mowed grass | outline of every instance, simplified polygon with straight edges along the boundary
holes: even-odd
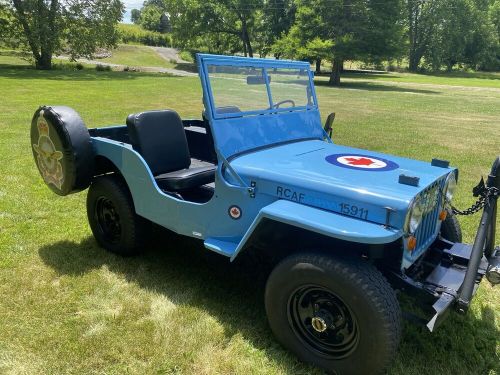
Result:
[[[123,65],[134,67],[138,67],[142,66],[147,67],[158,67],[171,68],[175,65],[171,63],[163,58],[152,49],[146,46],[121,44],[115,49],[111,51],[112,57],[101,59],[99,61]]]
[[[110,254],[96,246],[87,223],[84,192],[66,197],[57,197],[44,185],[32,160],[29,129],[32,113],[41,104],[64,104],[77,109],[89,127],[123,123],[129,113],[150,109],[173,108],[184,117],[199,118],[202,110],[200,83],[197,78],[142,73],[79,71],[36,72],[30,69],[0,65],[0,86],[4,94],[0,106],[0,271],[0,374],[308,374],[321,372],[298,361],[275,342],[266,322],[263,300],[264,271],[229,264],[225,258],[210,253],[198,242],[179,238],[157,228],[143,255],[135,258],[121,258]],[[323,118],[331,111],[337,112],[333,138],[337,143],[430,161],[434,157],[447,159],[460,168],[460,180],[455,202],[458,207],[467,207],[475,200],[469,192],[481,175],[486,176],[494,157],[500,153],[500,83],[492,88],[479,77],[473,87],[452,87],[441,77],[437,85],[352,76],[345,79],[342,88],[327,87],[319,77],[317,91]],[[450,314],[448,320],[434,334],[405,321],[403,341],[389,374],[500,374],[500,291],[483,281],[469,313],[465,316]],[[461,220],[465,241],[473,241],[478,215]]]
[[[420,74],[406,73],[387,73],[383,72],[371,73],[365,73],[361,74],[348,72],[343,76],[346,78],[364,79],[382,81],[391,81],[399,83],[414,83],[436,85],[476,87],[485,87],[498,88],[500,85],[500,73],[490,72],[461,72],[439,73]]]

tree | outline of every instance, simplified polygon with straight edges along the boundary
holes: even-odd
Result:
[[[490,70],[500,70],[500,0],[496,0],[491,3],[489,11],[489,17],[493,25],[493,29],[496,41],[496,45],[494,49],[492,49],[492,53],[491,60],[487,62],[485,67]]]
[[[301,0],[296,3],[298,7],[295,18],[295,22],[287,36],[290,43],[296,43],[293,48],[296,52],[291,57],[301,57],[308,56],[317,59],[329,58],[332,62],[332,71],[329,82],[333,85],[339,85],[344,60],[361,60],[378,61],[398,54],[401,49],[402,26],[400,22],[401,10],[401,0],[388,0],[384,2],[377,0],[315,0],[309,1]]]
[[[116,45],[117,33],[115,26],[122,18],[124,9],[122,3],[118,0],[9,0],[5,6],[14,19],[14,27],[18,27],[22,32],[18,37],[19,46],[25,46],[34,57],[36,69],[51,69],[53,55],[66,49],[73,59],[80,56],[91,57],[97,48]]]
[[[167,13],[163,13],[160,18],[159,28],[159,32],[163,33],[167,33],[172,31],[171,23],[170,22],[170,18]]]
[[[416,72],[424,58],[424,66],[436,71],[444,67],[449,71],[457,64],[467,66],[474,69],[483,66],[495,67],[498,62],[497,54],[499,42],[498,32],[496,28],[494,12],[498,0],[490,2],[486,0],[407,0],[407,17],[409,44],[409,69]]]
[[[135,24],[140,24],[141,18],[141,11],[137,9],[132,9],[131,12],[131,22]]]
[[[140,23],[143,28],[150,31],[154,31],[159,32],[160,30],[160,22],[162,14],[162,9],[157,6],[152,4],[148,4],[141,9],[141,14]]]
[[[168,4],[168,8],[171,15],[172,29],[175,36],[181,45],[186,45],[199,38],[202,37],[206,40],[213,40],[218,38],[205,38],[202,36],[213,35],[222,35],[229,40],[239,39],[241,46],[240,50],[247,56],[253,57],[252,35],[256,28],[256,21],[260,16],[263,4],[261,0],[191,0],[187,1],[183,0],[167,0]]]
[[[435,12],[439,15],[439,21],[436,22],[434,31],[429,38],[428,47],[424,53],[424,57],[427,64],[431,66],[432,70],[438,70],[444,66],[450,72],[455,64],[466,64],[475,67],[483,51],[488,48],[492,41],[490,40],[488,18],[486,13],[478,8],[474,1],[466,0],[448,0],[437,2],[436,8]]]
[[[265,54],[272,50],[272,45],[284,34],[288,33],[295,20],[296,7],[293,0],[266,0],[263,4],[262,21],[259,30],[259,39],[262,40],[263,48]],[[279,52],[275,57],[280,58]]]
[[[422,58],[426,52],[430,42],[430,39],[436,27],[438,19],[437,10],[437,0],[406,0],[408,36],[409,42],[409,70],[414,72],[417,71],[419,65]]]
[[[14,16],[12,10],[5,1],[0,0],[0,47],[14,47],[20,44],[18,36],[21,32]]]
[[[497,35],[497,37],[500,41],[500,0],[493,0],[491,4],[489,11],[489,15],[491,20],[493,24],[496,29]]]

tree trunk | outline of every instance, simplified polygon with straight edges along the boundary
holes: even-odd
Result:
[[[341,73],[343,70],[343,60],[339,59],[334,59],[333,62],[332,70],[329,81],[329,85],[338,86],[340,85],[340,77]]]
[[[244,46],[244,50],[247,52],[249,57],[253,57],[253,51],[250,40],[248,32],[248,30],[246,22],[243,17],[242,22],[242,33],[241,33]]]
[[[50,52],[44,51],[42,50],[41,55],[40,53],[39,57],[35,58],[35,65],[36,69],[43,70],[50,70],[52,67],[52,55]]]
[[[420,58],[417,57],[414,51],[410,51],[409,62],[409,71],[414,72],[415,72],[419,69],[418,68],[420,62]]]
[[[247,57],[247,45],[243,37],[242,36],[243,47],[244,57]]]
[[[425,46],[419,46],[421,47],[414,48],[410,50],[409,63],[409,71],[414,72],[418,70],[420,62],[424,54],[425,50]]]
[[[317,59],[316,61],[316,65],[315,72],[316,74],[320,74],[321,72],[321,61],[322,61],[321,59]]]
[[[51,0],[49,8],[43,0],[38,0],[36,4],[39,17],[43,21],[31,26],[28,21],[29,17],[24,8],[24,4],[22,0],[13,0],[13,4],[27,40],[33,55],[36,69],[48,70],[52,68],[52,56],[55,44],[58,37],[55,26],[55,22],[58,5],[58,0]]]
[[[420,12],[419,3],[412,1],[408,1],[408,11],[409,33],[409,71],[416,72],[421,59],[421,54],[420,57],[418,51],[419,47],[419,24]]]
[[[253,58],[253,51],[249,38],[247,40],[247,45],[249,57]]]

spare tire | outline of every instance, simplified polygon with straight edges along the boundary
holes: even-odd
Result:
[[[86,189],[89,185],[94,173],[94,163],[95,155],[88,130],[78,113],[69,107],[61,106],[41,106],[34,114],[31,125],[31,142],[34,159],[42,178],[49,188],[57,194],[63,196]]]

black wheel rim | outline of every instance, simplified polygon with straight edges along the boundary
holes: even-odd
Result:
[[[357,347],[359,340],[359,331],[356,319],[349,307],[335,294],[326,288],[315,285],[306,285],[297,289],[292,293],[288,303],[288,318],[293,331],[302,343],[311,350],[331,359],[340,359],[349,356]]]
[[[120,218],[118,214],[115,206],[113,202],[109,199],[105,197],[99,197],[96,202],[95,207],[95,216],[99,231],[104,239],[111,244],[115,244],[119,242],[121,235],[121,229]]]

